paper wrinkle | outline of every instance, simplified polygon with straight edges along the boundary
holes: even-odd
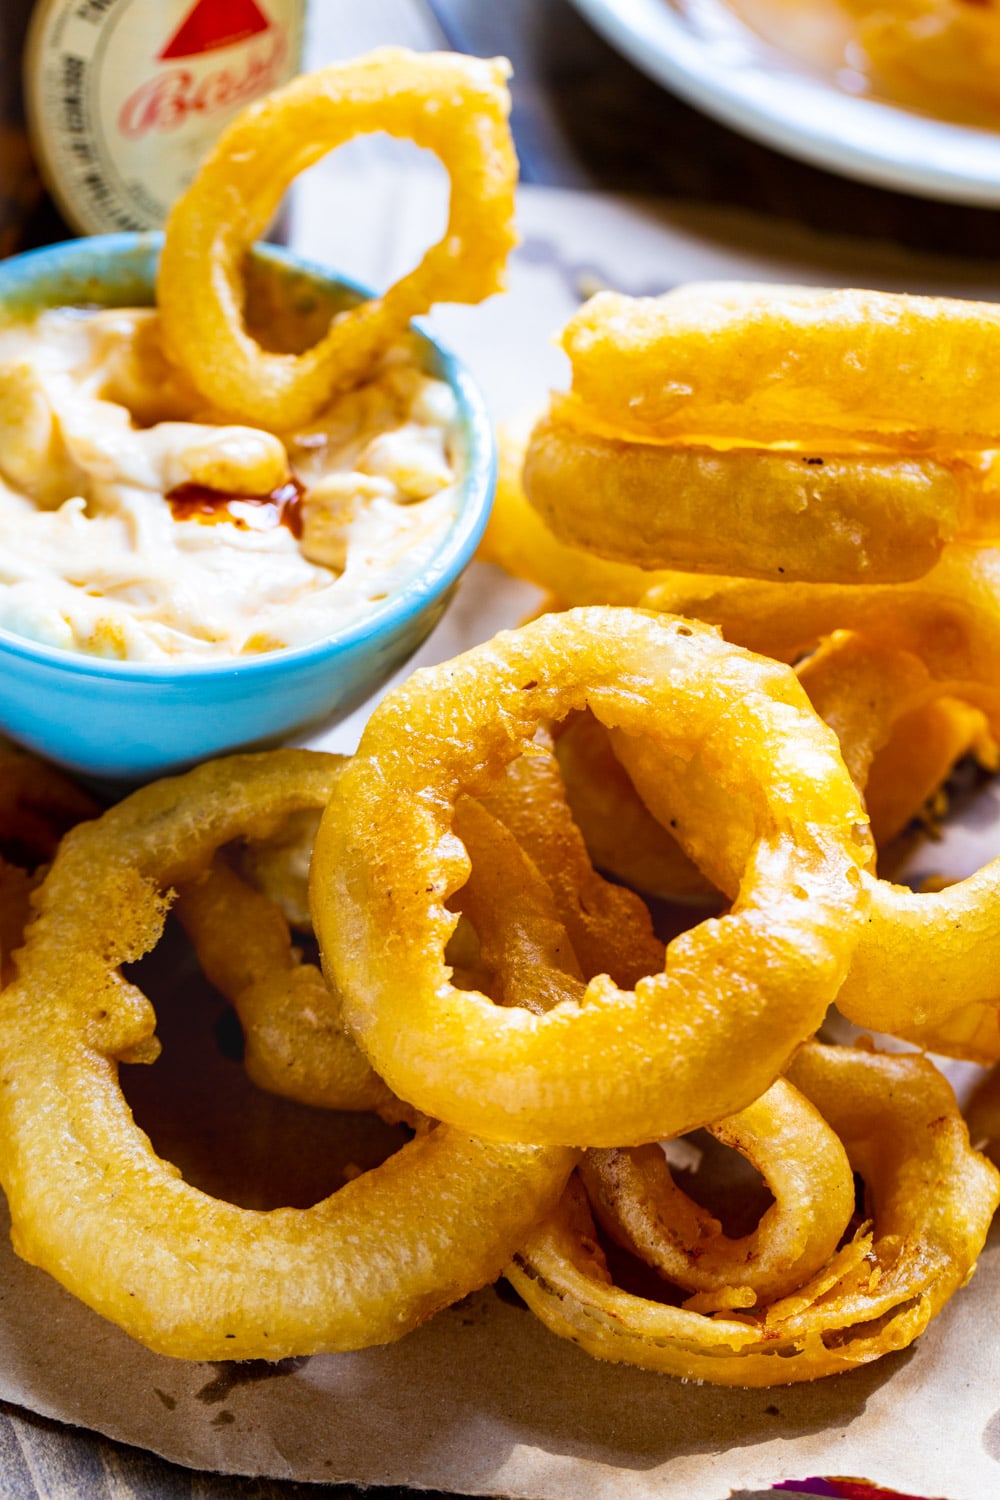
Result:
[[[812,1474],[854,1474],[909,1493],[977,1500],[1000,1489],[1000,1342],[982,1336],[995,1320],[1000,1278],[1000,1239],[995,1233],[977,1274],[912,1349],[846,1375],[780,1390],[746,1391],[689,1385],[642,1371],[598,1363],[548,1333],[530,1314],[488,1288],[395,1346],[342,1356],[314,1357],[264,1379],[220,1380],[219,1368],[156,1357],[78,1304],[45,1275],[17,1260],[9,1247],[5,1210],[0,1226],[0,1398],[199,1468],[311,1481],[396,1484],[541,1500],[714,1500]],[[630,290],[655,291],[692,276],[785,279],[983,296],[992,290],[987,269],[916,259],[876,247],[822,242],[796,230],[767,228],[745,216],[666,210],[606,197],[533,189],[522,193],[520,218],[525,244],[514,261],[510,294],[478,309],[446,308],[430,321],[480,378],[496,416],[506,419],[543,404],[549,386],[565,382],[565,362],[548,338],[574,309],[580,285],[604,279]],[[300,214],[298,250],[329,261],[329,202],[338,202],[336,257],[339,268],[364,276],[369,246],[347,242],[352,226],[379,233],[403,267],[430,238],[413,181],[404,195],[393,175],[337,173],[335,158],[321,168]],[[538,602],[537,591],[476,564],[442,624],[407,669],[441,660],[521,620]],[[937,870],[990,855],[1000,801],[991,793],[979,813],[959,813],[953,834],[922,856]],[[371,705],[306,743],[352,750]]]

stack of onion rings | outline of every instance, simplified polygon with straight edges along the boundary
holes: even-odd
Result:
[[[987,386],[990,351],[1000,334],[995,307],[941,300],[789,288],[708,286],[642,302],[602,293],[572,319],[563,339],[574,371],[572,393],[555,400],[524,456],[524,481],[543,518],[519,488],[517,444],[508,453],[485,555],[548,588],[565,605],[602,599],[636,604],[717,624],[731,641],[799,666],[803,681],[837,732],[866,803],[881,852],[925,807],[940,815],[942,788],[956,760],[968,754],[994,769],[1000,735],[997,666],[1000,656],[1000,565],[994,448],[1000,445],[1000,412]],[[944,890],[917,894],[869,875],[871,912],[838,1003],[853,1021],[959,1057],[987,1063],[1000,1056],[1000,926],[995,919],[1000,861]],[[853,569],[827,565],[843,552],[845,516],[817,510],[801,534],[783,513],[782,485],[771,482],[746,519],[738,483],[724,496],[707,479],[679,502],[690,550],[646,549],[643,538],[673,524],[674,509],[652,484],[633,485],[632,465],[677,462],[679,449],[712,444],[711,465],[746,464],[748,445],[764,445],[773,459],[848,452],[865,466],[893,451],[902,463],[944,464],[964,493],[957,519],[916,567],[913,545],[926,511],[900,488],[898,526],[876,491],[859,491]],[[601,865],[659,895],[704,895],[704,882],[720,883],[710,868],[691,869],[647,812],[658,810],[648,781],[635,792],[619,772],[595,785],[594,769],[609,748],[590,745],[591,768],[584,767],[584,730],[571,728],[562,753],[574,806]],[[600,448],[603,477],[550,463],[554,428],[572,435],[576,454]],[[605,511],[608,486],[651,514]],[[621,546],[608,547],[588,527],[620,528]],[[872,538],[892,554],[891,567],[871,566]],[[855,633],[855,645],[833,651],[824,643],[843,630]],[[614,840],[623,808],[640,838]],[[803,558],[787,567],[787,547],[799,536]],[[766,565],[748,567],[746,549],[761,546]],[[635,779],[635,749],[617,745]],[[662,568],[669,559],[697,572]]]
[[[523,470],[525,495],[558,542],[620,565],[822,583],[890,583],[919,578],[929,571],[952,539],[992,535],[998,521],[987,451],[1000,434],[1000,414],[987,387],[1000,339],[1000,324],[994,306],[887,294],[746,285],[689,285],[655,300],[600,293],[571,320],[562,336],[573,374],[571,394],[556,398],[531,435]]]

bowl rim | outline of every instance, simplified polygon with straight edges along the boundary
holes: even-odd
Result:
[[[454,584],[472,558],[487,524],[496,481],[497,457],[495,437],[482,392],[464,364],[416,319],[408,327],[428,356],[432,374],[446,382],[456,397],[465,471],[457,482],[459,501],[453,521],[426,565],[404,586],[348,624],[307,644],[249,655],[202,661],[155,662],[102,658],[39,642],[0,626],[0,653],[92,680],[137,681],[154,686],[194,679],[223,680],[251,675],[265,680],[297,667],[306,668],[362,644],[392,637],[396,630],[419,615]],[[0,264],[0,319],[10,284],[31,288],[48,269],[56,281],[62,261],[79,255],[97,262],[150,256],[152,272],[164,237],[161,231],[101,235],[60,242],[26,252]],[[378,296],[368,285],[276,245],[257,243],[251,252],[255,258],[347,291],[360,300]]]

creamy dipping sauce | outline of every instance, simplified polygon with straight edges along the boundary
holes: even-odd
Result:
[[[406,341],[391,350],[368,383],[332,401],[307,427],[277,434],[231,423],[210,409],[162,353],[155,309],[58,310],[0,328],[0,627],[45,644],[102,657],[137,661],[218,659],[306,645],[352,623],[412,578],[432,556],[456,516],[458,501],[453,441],[457,405],[448,385],[425,374]]]

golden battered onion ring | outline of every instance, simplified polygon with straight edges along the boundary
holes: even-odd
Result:
[[[853,1168],[864,1178],[875,1219],[796,1292],[753,1313],[715,1317],[642,1299],[613,1286],[581,1189],[573,1183],[550,1220],[533,1231],[505,1274],[529,1306],[553,1332],[572,1340],[596,1357],[717,1384],[760,1387],[793,1383],[843,1371],[909,1345],[972,1272],[1000,1195],[1000,1178],[994,1168],[972,1150],[950,1087],[927,1060],[809,1044],[800,1051],[788,1076],[842,1139]]]
[[[617,984],[629,988],[641,978],[664,968],[664,947],[654,934],[649,911],[639,896],[624,887],[608,883],[595,871],[582,834],[573,818],[559,766],[551,750],[551,739],[545,734],[536,735],[532,751],[512,762],[496,791],[485,800],[485,806],[511,833],[552,891],[557,910],[585,979],[608,973]]]
[[[616,1242],[655,1268],[667,1280],[700,1296],[696,1309],[703,1312],[762,1304],[797,1289],[830,1260],[854,1211],[855,1193],[851,1168],[841,1143],[816,1109],[784,1079],[778,1079],[761,1098],[734,1116],[706,1127],[712,1136],[748,1159],[760,1172],[775,1199],[753,1231],[736,1239],[723,1234],[721,1223],[677,1186],[659,1145],[587,1152],[579,1172],[601,1226]]]
[[[965,494],[974,471],[925,458],[880,454],[796,452],[642,443],[612,438],[568,426],[550,413],[536,425],[526,455],[523,477],[524,493],[557,540],[602,558],[647,569],[666,568],[768,579],[850,583],[899,581],[921,577],[935,564],[945,544],[959,532]]]
[[[822,636],[840,627],[856,630],[892,649],[916,654],[936,683],[936,690],[982,709],[992,736],[1000,733],[1000,697],[995,664],[1000,658],[1000,549],[953,544],[927,578],[907,585],[848,587],[710,580],[701,589],[693,574],[652,590],[649,602],[718,623],[728,637],[780,659],[793,659],[811,650]],[[837,1005],[860,1026],[890,1033],[930,1049],[986,1064],[1000,1057],[1000,930],[994,916],[1000,896],[1000,861],[996,859],[971,876],[939,892],[918,893],[883,882],[872,882],[869,914]]]
[[[226,129],[168,219],[156,293],[166,348],[206,399],[226,413],[271,428],[283,429],[308,421],[335,392],[358,382],[410,321],[439,301],[476,302],[503,288],[503,267],[514,241],[513,198],[517,167],[508,125],[507,61],[388,48],[300,77],[248,108]],[[319,344],[299,356],[265,352],[242,327],[242,260],[253,243],[265,230],[290,182],[331,150],[357,135],[383,131],[435,152],[451,176],[452,189],[447,230],[416,267],[381,296],[342,313]]]
[[[688,284],[657,298],[634,299],[611,291],[597,294],[567,324],[561,339],[572,365],[572,397],[558,404],[558,416],[586,430],[641,440],[808,444],[842,435],[853,446],[866,440],[896,448],[990,449],[1000,437],[1000,398],[993,375],[1000,357],[1000,308],[990,303],[867,291],[721,282]]]
[[[65,838],[38,898],[38,918],[28,930],[16,981],[0,993],[0,1174],[10,1204],[15,1248],[90,1306],[156,1351],[196,1359],[270,1358],[392,1341],[465,1292],[493,1278],[542,1209],[554,1200],[573,1162],[570,1153],[483,1143],[443,1127],[419,1136],[379,1167],[310,1209],[255,1212],[220,1202],[184,1183],[176,1169],[158,1158],[126,1107],[117,1083],[117,1060],[147,1054],[155,1019],[149,1001],[117,971],[152,947],[161,930],[168,886],[197,878],[219,846],[239,836],[265,837],[295,811],[324,802],[336,778],[336,760],[301,750],[220,760],[142,790]]]
[[[932,828],[945,815],[947,800],[944,785],[958,762],[970,755],[987,773],[998,770],[998,749],[982,711],[953,698],[943,697],[900,716],[894,724],[890,736],[873,761],[864,794],[875,840],[880,851],[915,820],[921,818]]]
[[[244,1063],[248,1076],[259,1088],[309,1105],[348,1111],[376,1111],[395,1120],[406,1117],[406,1111],[377,1076],[342,1027],[339,1001],[315,965],[301,962],[293,948],[287,922],[275,903],[242,880],[218,858],[204,875],[182,887],[174,908],[193,946],[206,978],[235,1008],[245,1037]]]
[[[711,884],[685,855],[668,829],[662,826],[645,806],[612,748],[606,729],[589,713],[575,715],[559,727],[555,750],[573,817],[582,834],[594,864],[644,894],[668,900],[695,900],[717,895]]]
[[[919,581],[893,585],[780,584],[679,573],[661,576],[642,598],[643,607],[692,616],[720,627],[727,639],[780,660],[796,661],[815,649],[819,641],[836,630],[852,630],[891,649],[907,651],[923,661],[932,677],[964,700],[982,706],[995,733],[1000,727],[1000,693],[994,664],[1000,659],[1000,547],[955,543],[946,548],[935,568]]]
[[[594,609],[544,617],[437,668],[418,672],[379,704],[321,822],[312,867],[312,904],[325,964],[344,997],[345,1021],[391,1089],[426,1113],[497,1137],[582,1145],[636,1144],[684,1131],[742,1109],[769,1086],[798,1044],[815,1030],[845,971],[863,912],[857,898],[860,868],[867,858],[866,819],[833,741],[787,669],[731,649],[705,627],[628,610]],[[489,796],[505,766],[529,748],[539,723],[587,706],[621,734],[647,737],[663,761],[696,759],[732,799],[725,861],[742,876],[740,895],[732,914],[684,933],[668,947],[666,970],[624,992],[602,975],[590,981],[582,1003],[562,1003],[543,1017],[494,1005],[482,994],[458,992],[450,983],[443,952],[456,920],[445,904],[468,878],[469,860],[451,825],[459,796]]]

